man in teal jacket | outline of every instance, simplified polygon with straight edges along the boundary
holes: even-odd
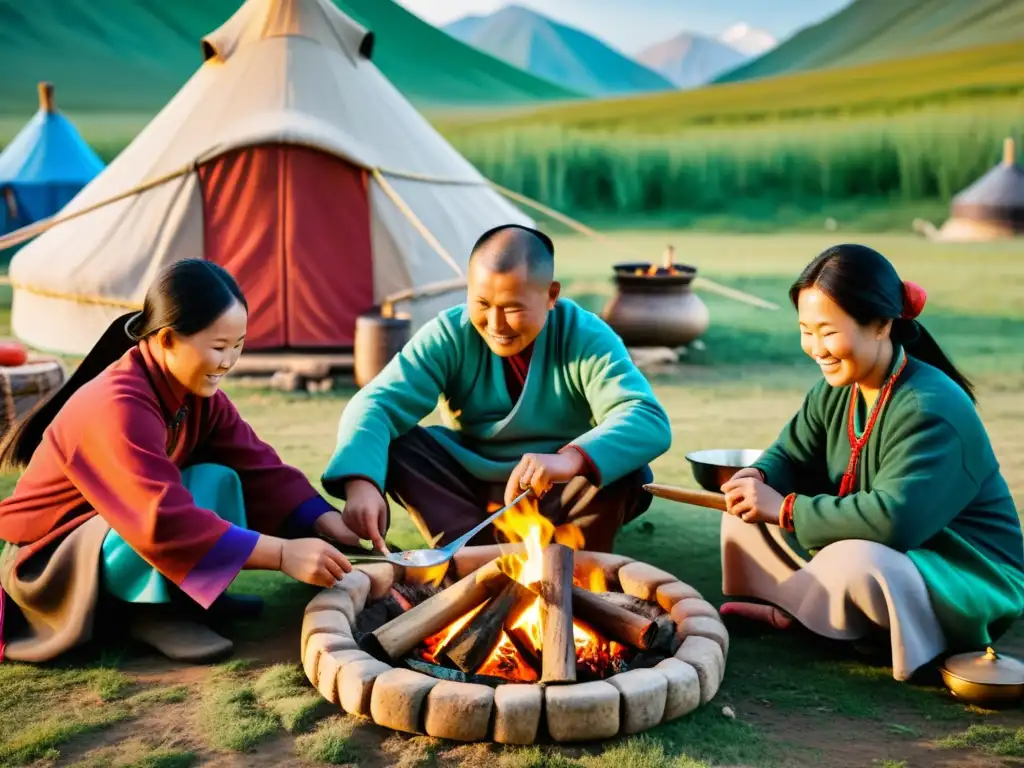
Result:
[[[617,335],[601,319],[560,295],[560,284],[554,280],[554,247],[547,235],[515,224],[486,231],[475,245],[469,264],[467,303],[445,311],[422,327],[381,373],[352,399],[341,416],[337,446],[321,481],[329,494],[345,499],[344,518],[350,528],[382,550],[389,521],[386,493],[408,510],[424,536],[446,544],[483,520],[490,504],[512,501],[523,489],[532,487],[540,499],[540,511],[556,525],[574,523],[583,533],[587,550],[610,551],[619,527],[645,511],[651,499],[641,486],[652,478],[648,463],[669,449],[672,437],[668,417]],[[446,426],[417,426],[439,405]],[[494,542],[494,530],[487,529],[473,543]]]

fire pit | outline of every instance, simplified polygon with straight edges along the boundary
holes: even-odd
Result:
[[[534,512],[519,514],[518,525],[530,520],[528,532],[513,544],[466,548],[438,573],[405,569],[386,563],[359,566],[333,589],[324,590],[308,604],[301,634],[301,652],[306,676],[327,701],[393,730],[461,741],[491,741],[508,744],[599,740],[639,732],[688,714],[715,697],[724,674],[730,638],[715,609],[692,588],[665,571],[627,557],[573,549],[582,540],[577,531],[557,529]]]
[[[661,265],[646,262],[617,264],[614,268],[615,294],[602,311],[603,318],[629,347],[683,347],[701,337],[709,328],[710,318],[706,304],[690,289],[697,272],[696,267],[675,263],[673,246],[668,246]]]

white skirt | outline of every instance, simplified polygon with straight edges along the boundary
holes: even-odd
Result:
[[[809,561],[788,544],[785,534],[779,527],[748,523],[724,513],[721,530],[721,549],[723,576],[722,593],[729,597],[758,599],[782,609],[813,633],[835,640],[859,640],[880,629],[890,634],[894,679],[905,680],[946,650],[947,644],[920,573],[906,555],[878,543],[862,540],[844,540],[824,547]]]

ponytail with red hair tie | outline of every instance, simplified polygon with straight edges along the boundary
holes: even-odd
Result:
[[[902,282],[903,303],[901,319],[914,320],[921,314],[927,299],[927,293],[922,287],[915,283],[908,281]]]

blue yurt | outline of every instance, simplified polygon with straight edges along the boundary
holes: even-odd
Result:
[[[104,164],[84,140],[71,122],[56,111],[52,83],[39,83],[39,110],[0,154],[0,235],[56,214],[87,184],[104,168]]]

